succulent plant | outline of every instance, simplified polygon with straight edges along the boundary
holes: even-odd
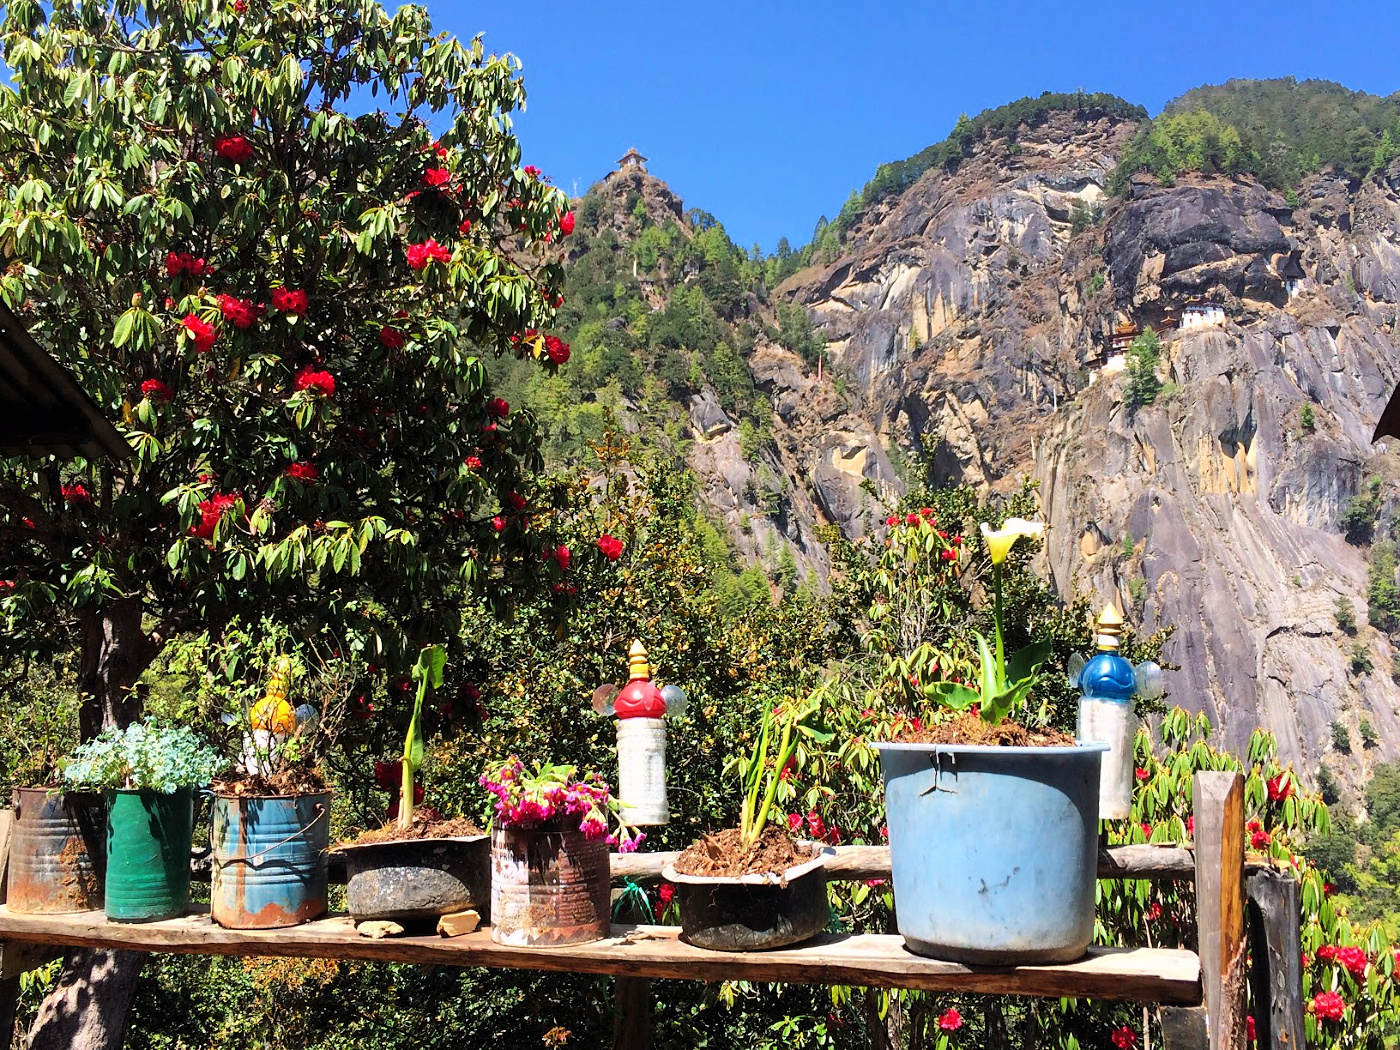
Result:
[[[183,787],[207,784],[225,765],[225,760],[187,726],[134,723],[124,729],[111,727],[77,748],[62,772],[65,785],[70,788],[91,790],[146,789],[168,794]]]

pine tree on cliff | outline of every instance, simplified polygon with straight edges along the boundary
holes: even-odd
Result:
[[[502,603],[525,581],[527,483],[539,460],[534,427],[489,392],[480,354],[525,349],[553,369],[542,339],[512,339],[550,318],[562,273],[544,243],[567,233],[563,196],[520,162],[506,116],[524,99],[515,62],[434,34],[421,7],[388,14],[373,1],[121,0],[107,7],[69,0],[15,0],[4,7],[0,38],[13,80],[0,93],[0,133],[7,200],[0,231],[10,262],[0,292],[120,426],[136,453],[127,463],[0,461],[1,657],[80,650],[83,735],[141,716],[133,684],[168,637],[256,608],[304,629],[361,631],[403,663],[422,641],[452,639],[463,587],[477,586]],[[32,1047],[115,1047],[121,1042],[142,955],[123,952],[75,951],[31,1031]]]

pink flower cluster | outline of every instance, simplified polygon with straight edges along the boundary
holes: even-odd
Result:
[[[621,803],[612,797],[609,787],[599,774],[594,773],[582,779],[574,778],[575,767],[544,764],[529,773],[518,757],[512,756],[497,769],[482,774],[478,782],[496,797],[495,809],[498,826],[518,828],[565,828],[573,823],[590,840],[605,840],[622,852],[634,852],[646,836],[625,824],[618,815]],[[610,819],[616,817],[618,825],[617,833],[610,831]]]

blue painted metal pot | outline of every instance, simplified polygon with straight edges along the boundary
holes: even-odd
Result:
[[[221,926],[233,929],[264,929],[294,926],[325,915],[327,906],[330,792],[281,796],[241,796],[222,794],[214,796],[212,827],[211,917]]]
[[[1098,792],[1103,743],[1064,747],[1007,747],[930,744],[877,743],[884,777],[897,926],[910,950],[922,955],[970,964],[1009,965],[1065,962],[1082,957],[1092,939],[1097,868]]]

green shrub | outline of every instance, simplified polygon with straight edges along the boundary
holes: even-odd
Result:
[[[1351,747],[1349,732],[1345,724],[1340,720],[1334,720],[1330,725],[1331,738],[1334,749],[1343,753],[1350,753]]]
[[[1344,632],[1348,634],[1354,634],[1357,627],[1357,621],[1354,606],[1349,596],[1341,595],[1335,601],[1335,615],[1337,626]]]
[[[1375,543],[1371,548],[1368,569],[1368,620],[1375,627],[1388,631],[1394,629],[1400,621],[1400,588],[1396,584],[1397,551],[1396,542],[1389,540]]]
[[[1301,427],[1305,430],[1312,431],[1315,427],[1315,411],[1312,404],[1306,402],[1301,406],[1299,417]]]
[[[1163,386],[1156,373],[1160,355],[1160,340],[1155,330],[1148,328],[1131,342],[1126,355],[1127,389],[1123,400],[1130,410],[1150,404],[1156,399]]]
[[[1368,647],[1359,641],[1352,645],[1349,656],[1349,666],[1352,674],[1359,676],[1369,674],[1373,669],[1373,661]]]
[[[1382,502],[1381,497],[1382,480],[1374,475],[1366,483],[1359,492],[1349,499],[1338,518],[1338,523],[1348,542],[1359,545],[1370,542],[1379,516]]]
[[[1368,717],[1362,715],[1359,725],[1359,731],[1362,739],[1363,747],[1368,749],[1373,748],[1378,745],[1379,741],[1378,735]]]
[[[228,763],[187,726],[160,726],[137,722],[123,729],[110,727],[75,750],[63,773],[64,782],[68,787],[98,791],[125,788],[149,789],[168,794],[186,786],[205,786]]]

